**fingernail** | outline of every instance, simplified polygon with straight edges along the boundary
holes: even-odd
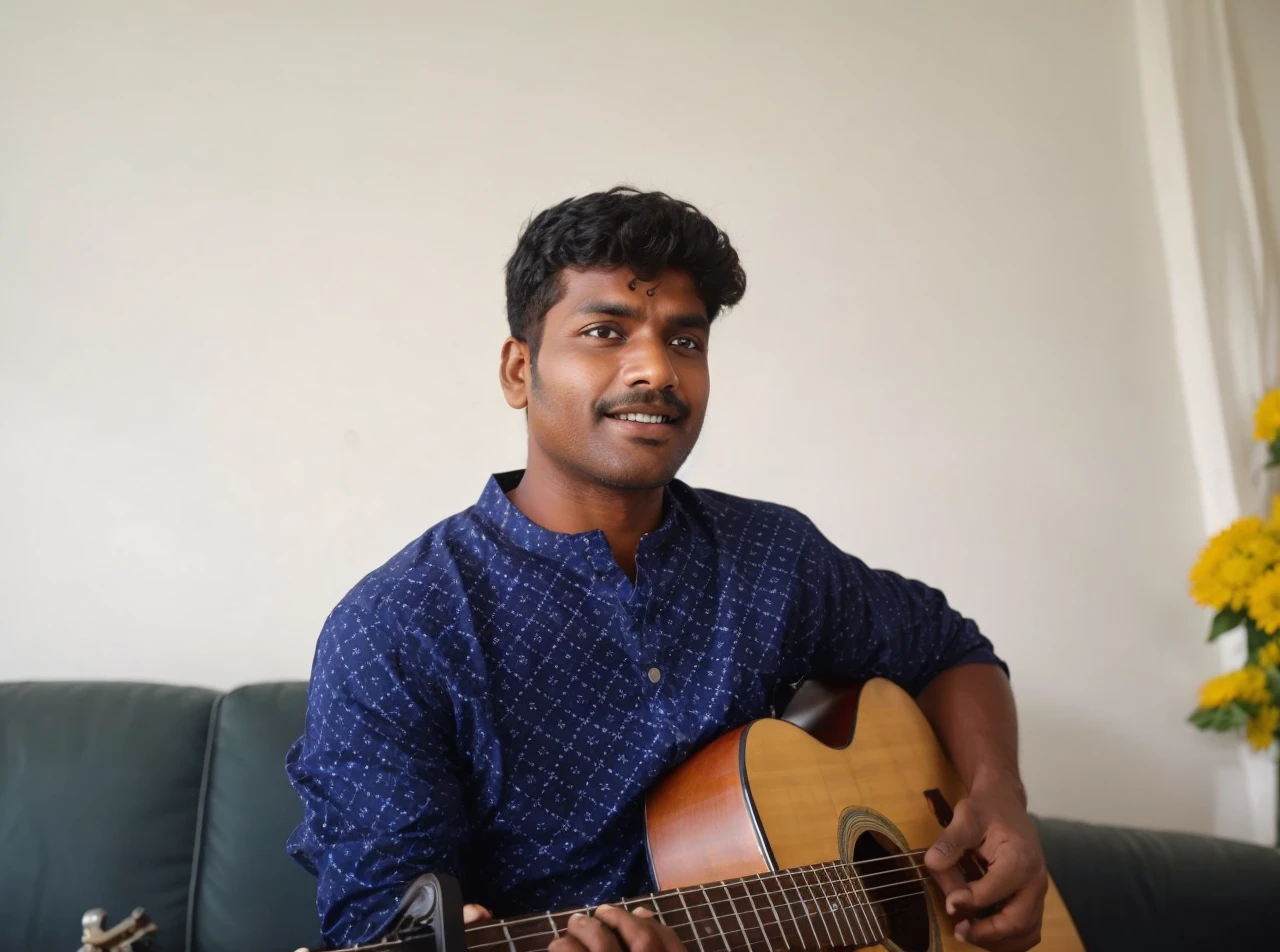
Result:
[[[579,912],[571,914],[568,920],[571,922],[576,919],[588,918],[585,914]]]
[[[945,907],[948,915],[954,915],[956,911],[956,907],[953,901],[948,897],[945,902]]]

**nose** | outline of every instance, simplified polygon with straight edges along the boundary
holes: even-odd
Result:
[[[674,389],[679,382],[669,349],[665,341],[655,334],[636,334],[629,343],[623,370],[624,380],[628,387],[646,386],[656,390]]]

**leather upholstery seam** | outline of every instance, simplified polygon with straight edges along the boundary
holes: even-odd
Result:
[[[211,708],[197,808],[191,872],[188,892],[185,952],[194,952],[196,904],[200,878],[199,872],[205,837],[206,806],[210,788],[213,757],[221,706],[226,694],[216,697]]]

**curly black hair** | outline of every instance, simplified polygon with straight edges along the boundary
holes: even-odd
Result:
[[[541,336],[538,332],[547,312],[564,296],[560,275],[564,267],[578,268],[628,266],[643,280],[650,280],[667,267],[688,271],[712,321],[723,308],[738,304],[746,290],[746,275],[726,234],[692,205],[660,192],[643,192],[625,185],[608,190],[568,199],[537,214],[527,223],[506,266],[507,315],[511,336],[528,343],[535,356]]]

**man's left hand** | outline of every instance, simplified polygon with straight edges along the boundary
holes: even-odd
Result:
[[[953,916],[957,938],[995,952],[1023,952],[1039,943],[1048,875],[1036,829],[1021,800],[1014,792],[975,792],[955,806],[953,819],[924,857],[925,864],[945,896],[947,911]],[[966,882],[958,865],[965,853],[972,851],[987,863],[987,872],[975,881]],[[988,918],[972,918],[992,906],[999,906]]]

